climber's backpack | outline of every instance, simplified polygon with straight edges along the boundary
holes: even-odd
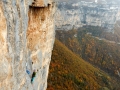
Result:
[[[29,74],[30,74],[30,71],[28,70],[25,71]]]

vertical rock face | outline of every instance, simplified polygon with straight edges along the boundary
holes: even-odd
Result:
[[[7,78],[8,73],[9,73],[8,69],[10,69],[9,64],[8,65],[9,60],[7,60],[7,54],[8,56],[7,47],[7,43],[6,45],[7,39],[6,41],[7,33],[7,29],[6,20],[2,10],[2,6],[0,6],[0,70],[1,68],[0,73],[0,81],[2,81],[6,78]]]
[[[54,26],[54,16],[55,6],[53,1],[47,0],[33,0],[35,1],[29,0],[1,0],[0,3],[0,54],[0,90],[45,90],[47,86],[47,78],[49,66],[51,58],[51,54],[53,47],[55,35]],[[31,81],[33,70],[37,70],[36,76],[32,84],[31,85]],[[28,72],[30,73],[28,75],[27,71]],[[40,3],[38,2],[42,2],[42,4]]]

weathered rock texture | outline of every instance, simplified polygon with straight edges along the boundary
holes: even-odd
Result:
[[[55,8],[54,1],[50,0],[33,0],[35,1],[29,0],[1,0],[0,3],[0,90],[45,90],[47,86],[47,78],[49,66],[51,58],[51,55],[53,47],[55,35],[54,28],[54,14]],[[34,81],[32,85],[31,83],[31,77],[34,69],[38,70]],[[29,74],[25,73],[27,69],[31,73]],[[43,3],[38,3],[41,2]]]

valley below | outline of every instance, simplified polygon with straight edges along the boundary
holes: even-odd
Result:
[[[48,86],[47,90],[120,90],[120,9],[119,4],[120,4],[118,0],[73,0],[61,0],[60,2],[59,0],[57,5],[58,7],[55,14],[55,20],[56,38],[54,46],[53,51],[48,78]]]
[[[48,79],[48,88],[47,90],[94,90],[119,90],[120,88],[120,45],[117,43],[120,42],[116,39],[116,35],[112,33],[104,31],[104,28],[92,26],[86,26],[84,27],[80,27],[79,29],[67,30],[69,31],[61,30],[56,30],[56,41],[54,47],[51,63],[50,67],[50,71]],[[111,34],[114,37],[112,38],[111,39]],[[117,41],[112,41],[115,40]]]

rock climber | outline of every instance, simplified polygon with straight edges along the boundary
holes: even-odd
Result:
[[[31,82],[32,84],[36,76],[36,71],[34,70],[32,75]]]

